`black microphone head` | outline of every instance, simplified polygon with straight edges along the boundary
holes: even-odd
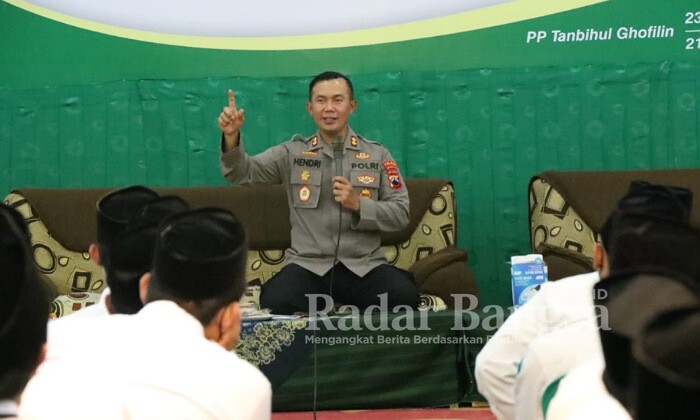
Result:
[[[332,147],[334,151],[339,152],[337,151],[342,151],[344,147],[344,139],[340,136],[336,136],[333,141],[332,143]]]

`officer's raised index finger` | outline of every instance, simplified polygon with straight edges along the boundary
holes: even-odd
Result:
[[[236,105],[234,93],[232,89],[229,89],[228,91],[229,107],[233,109],[234,110],[236,109]]]

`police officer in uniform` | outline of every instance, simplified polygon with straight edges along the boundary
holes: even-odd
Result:
[[[286,252],[286,266],[263,286],[260,305],[280,314],[309,311],[309,294],[329,294],[336,303],[354,305],[360,309],[386,302],[388,308],[404,305],[416,308],[419,302],[419,295],[412,274],[388,265],[380,245],[380,231],[398,231],[409,223],[409,197],[397,165],[386,148],[355,133],[348,125],[348,119],[356,107],[352,84],[346,76],[336,72],[323,72],[310,81],[307,108],[317,127],[317,133],[307,138],[296,136],[253,157],[246,154],[240,131],[245,119],[244,109],[237,109],[233,91],[229,89],[229,103],[219,115],[218,123],[223,133],[220,164],[224,177],[231,182],[243,184],[284,184],[287,189],[291,228],[291,246]]]

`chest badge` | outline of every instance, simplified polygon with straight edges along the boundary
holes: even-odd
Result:
[[[360,197],[365,198],[371,198],[372,194],[371,195],[371,190],[366,188],[362,188],[360,192]]]
[[[298,188],[298,196],[300,201],[303,202],[308,202],[311,197],[311,191],[309,187],[305,185],[302,186]]]
[[[359,175],[356,177],[357,181],[365,185],[369,185],[373,183],[374,183],[375,179],[376,178],[368,174],[361,174],[363,175]]]
[[[310,172],[307,170],[303,170],[301,173],[301,180],[304,181],[308,181],[310,177]]]
[[[366,160],[370,158],[370,154],[363,152],[359,152],[355,154],[356,159],[361,160]]]

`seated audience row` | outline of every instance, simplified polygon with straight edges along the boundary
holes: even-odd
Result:
[[[700,279],[700,234],[688,225],[693,194],[687,189],[637,182],[632,183],[627,194],[622,197],[602,228],[601,243],[596,247],[594,263],[599,272],[576,276],[544,284],[535,297],[511,315],[478,356],[475,370],[479,391],[487,398],[498,419],[533,419],[593,418],[596,414],[608,418],[650,418],[649,409],[639,410],[637,396],[662,386],[677,387],[679,396],[688,386],[661,380],[643,383],[631,380],[632,347],[647,325],[673,311],[698,308],[698,283]],[[693,375],[697,387],[697,362],[689,362],[685,369]],[[668,396],[668,402],[681,412],[689,407]],[[697,343],[687,342],[681,348],[697,351]],[[598,402],[605,400],[608,405],[592,404],[594,397]],[[585,371],[568,374],[572,369]]]
[[[245,290],[245,269],[247,241],[243,226],[230,212],[215,208],[191,209],[178,197],[161,197],[146,187],[129,187],[109,193],[98,202],[98,243],[90,247],[90,254],[104,269],[109,290],[94,309],[49,322],[45,357],[21,395],[20,418],[34,419],[53,418],[176,418],[267,419],[271,411],[271,386],[261,372],[231,351],[237,343],[241,327],[241,309],[238,302]],[[15,271],[3,269],[3,289],[12,285],[28,296],[25,302],[18,299],[16,313],[6,319],[29,321],[30,304],[39,301],[41,286],[29,257],[15,260]],[[36,339],[39,350],[25,351],[28,356],[23,368],[24,381],[20,381],[1,398],[16,402],[31,373],[43,358],[42,346],[47,336],[47,302],[40,300]],[[2,264],[5,256],[30,252],[28,234],[15,240],[15,254],[2,250]],[[3,215],[8,214],[18,230],[27,229],[22,218],[14,209],[3,208]],[[12,342],[5,339],[6,322],[3,316],[2,347]],[[11,414],[16,414],[17,406],[3,401],[2,409],[7,405]],[[21,261],[30,261],[24,275],[20,275]],[[0,370],[0,384],[6,383],[4,371]]]

